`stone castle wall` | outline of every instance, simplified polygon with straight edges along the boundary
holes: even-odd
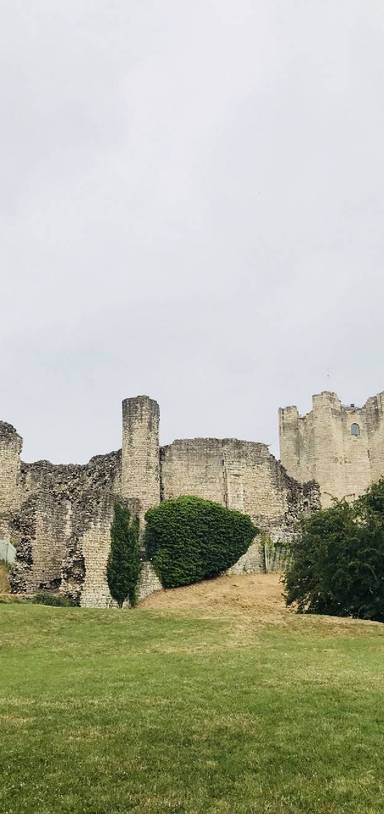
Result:
[[[328,392],[313,396],[313,409],[306,415],[301,418],[296,407],[288,407],[280,410],[279,420],[280,428],[280,448],[281,462],[291,476],[301,483],[313,479],[320,485],[322,506],[331,506],[333,498],[354,500],[366,490],[368,486],[384,475],[384,392],[369,399],[363,407],[359,408],[354,405],[344,406],[335,393]]]
[[[12,425],[1,421],[0,424],[0,538],[9,539],[9,526],[10,514],[18,508],[21,500],[20,487],[20,457],[22,446],[22,440]]]
[[[123,401],[123,439],[122,450],[94,457],[85,465],[54,465],[47,461],[20,464],[21,439],[11,425],[3,424],[4,445],[0,445],[0,473],[4,473],[3,481],[0,480],[0,504],[4,509],[3,536],[16,544],[17,556],[12,575],[13,591],[31,593],[43,590],[60,590],[84,606],[101,607],[113,605],[106,579],[106,567],[110,546],[110,528],[116,499],[123,500],[133,514],[140,518],[142,526],[145,510],[160,501],[159,412],[157,403],[145,396]],[[161,585],[150,563],[143,561],[138,597],[143,598]]]
[[[11,515],[10,534],[17,547],[17,558],[13,576],[14,589],[29,592],[44,590],[53,590],[65,585],[74,598],[79,599],[85,575],[85,563],[79,542],[92,524],[98,523],[100,516],[106,515],[106,499],[112,500],[110,494],[119,494],[121,479],[121,453],[116,452],[103,456],[97,456],[84,466],[71,465],[63,466],[41,461],[31,464],[22,463],[19,481],[22,498],[20,508]],[[70,570],[71,561],[73,565],[71,578],[67,580],[62,569]]]
[[[299,485],[290,477],[264,444],[233,439],[197,439],[177,440],[170,445],[162,448],[160,453],[161,469],[161,498],[167,499],[189,494],[215,501],[228,508],[247,513],[259,529],[268,532],[272,538],[284,540],[292,535],[295,524],[301,512],[317,508],[319,504],[319,496],[316,484]],[[261,569],[263,565],[258,544],[253,544],[230,573],[251,573]]]
[[[257,527],[270,532],[286,530],[292,527],[300,512],[315,505],[317,500],[317,488],[310,485],[303,488],[290,477],[264,444],[233,439],[198,439],[178,440],[161,449],[161,478],[162,500],[186,494],[191,494],[215,501],[227,507],[249,514]]]
[[[124,400],[123,405],[122,450],[94,457],[85,465],[56,465],[43,461],[29,464],[20,462],[21,439],[10,425],[0,422],[0,533],[17,545],[17,558],[12,577],[14,591],[61,590],[85,606],[108,606],[112,603],[106,580],[106,566],[110,545],[110,529],[115,499],[123,500],[134,515],[140,518],[142,530],[145,511],[161,500],[185,494],[193,494],[249,514],[256,526],[276,540],[291,539],[299,514],[318,508],[320,499],[319,483],[325,505],[332,495],[356,497],[384,471],[383,394],[369,400],[363,408],[343,407],[334,394],[323,393],[313,399],[313,410],[302,419],[293,407],[280,411],[281,464],[264,444],[233,439],[199,439],[179,440],[159,448],[159,408],[156,402],[145,396]],[[255,543],[233,568],[232,573],[252,572],[260,568],[259,547]],[[143,563],[140,591],[142,597],[161,586],[142,549]],[[358,425],[358,435],[351,433],[351,425]]]
[[[62,563],[66,553],[66,531],[71,508],[70,502],[52,495],[47,491],[43,491],[30,496],[24,501],[20,510],[14,516],[11,526],[11,536],[17,547],[17,557],[13,573],[13,584],[18,591],[33,592],[44,589],[57,590],[61,584],[61,571]]]

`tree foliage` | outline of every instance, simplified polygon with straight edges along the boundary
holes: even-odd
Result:
[[[114,516],[111,528],[111,547],[107,564],[107,579],[111,595],[121,608],[127,598],[131,606],[135,606],[137,602],[137,589],[140,571],[139,525],[137,518],[131,519],[129,510],[120,503],[116,503],[114,507]]]
[[[317,512],[301,521],[298,540],[292,548],[292,554],[284,578],[287,605],[295,604],[299,612],[319,613],[384,621],[384,479],[373,486],[351,506],[345,501],[336,501],[332,507]]]
[[[189,584],[218,575],[234,564],[247,550],[258,531],[248,516],[236,511],[227,509],[216,503],[193,496],[185,496],[165,501],[146,512],[146,529],[145,538],[148,555],[164,586],[168,588]]]

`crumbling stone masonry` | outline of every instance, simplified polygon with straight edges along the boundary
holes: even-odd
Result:
[[[134,496],[140,503],[140,511],[144,514],[151,507],[160,502],[159,430],[159,406],[157,402],[145,396],[125,399],[122,404],[122,428],[121,493],[123,497],[130,498]]]
[[[17,556],[12,575],[12,590],[30,593],[39,590],[60,590],[84,606],[104,607],[112,604],[106,579],[106,566],[110,545],[110,529],[115,499],[123,500],[133,514],[139,517],[142,529],[146,510],[164,499],[185,494],[197,495],[249,514],[257,526],[276,540],[284,541],[291,538],[299,515],[320,506],[319,481],[324,502],[327,492],[341,496],[348,493],[358,494],[384,471],[383,394],[368,401],[363,409],[343,408],[334,393],[314,397],[314,411],[301,420],[295,408],[285,408],[280,415],[282,466],[262,443],[225,439],[201,439],[177,440],[164,448],[159,448],[159,406],[145,395],[123,401],[122,450],[94,457],[86,465],[54,465],[45,460],[30,464],[19,461],[23,441],[11,425],[0,421],[0,533],[2,538],[11,539],[17,547]],[[162,587],[144,551],[140,590],[141,598]],[[252,572],[260,568],[259,546],[255,543],[232,569],[232,573]],[[358,425],[359,435],[356,428],[350,432],[352,424]]]
[[[342,405],[336,394],[331,392],[323,392],[313,397],[313,409],[306,415],[301,418],[296,407],[287,407],[280,410],[280,451],[282,464],[291,476],[301,483],[313,479],[320,485],[322,506],[330,506],[333,498],[354,500],[366,490],[370,484],[375,482],[384,475],[384,392],[368,399],[365,405],[360,408],[352,404],[348,406]]]
[[[9,513],[19,508],[21,499],[19,478],[20,472],[20,457],[22,446],[22,439],[17,433],[13,426],[5,422],[0,422],[0,538],[8,537],[8,519]]]

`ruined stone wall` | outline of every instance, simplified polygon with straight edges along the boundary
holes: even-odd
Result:
[[[112,607],[117,605],[110,595],[106,572],[108,557],[111,545],[111,526],[113,518],[113,507],[116,495],[105,496],[100,501],[88,525],[79,536],[75,531],[70,540],[67,551],[67,555],[63,563],[61,591],[77,600],[82,607]],[[163,588],[150,563],[143,559],[138,588],[138,600],[144,599],[148,595]],[[137,501],[126,501],[128,507],[133,515],[138,515],[140,507]]]
[[[171,445],[163,447],[160,452],[161,472],[161,498],[164,500],[182,495],[190,495],[213,500],[223,504],[225,491],[224,478],[223,455],[221,442],[216,439],[191,439],[189,440],[176,440]]]
[[[141,505],[141,521],[147,509],[160,502],[159,445],[159,404],[145,395],[124,400],[122,406],[123,429],[122,446],[121,491],[122,497],[128,499],[134,498],[139,500]]]
[[[45,460],[31,464],[21,463],[19,483],[21,498],[20,507],[12,513],[11,535],[17,551],[17,558],[11,579],[13,591],[22,590],[28,592],[58,589],[63,583],[63,561],[70,556],[76,541],[88,528],[94,518],[100,514],[100,507],[104,506],[105,496],[119,493],[120,485],[121,453],[114,452],[107,455],[94,457],[87,465],[54,465]],[[74,557],[74,570],[77,574],[77,595],[80,590],[82,581],[79,566]]]
[[[17,552],[17,560],[11,578],[12,591],[31,593],[42,590],[59,590],[84,607],[106,607],[114,605],[107,583],[106,568],[111,543],[110,532],[115,500],[121,499],[121,451],[94,457],[87,465],[54,465],[46,461],[21,465],[20,480],[21,506],[12,514],[11,533]],[[144,561],[138,591],[139,599],[160,588],[160,583],[150,564]],[[123,501],[135,517],[141,512],[141,502],[131,498]]]
[[[11,579],[13,590],[31,593],[40,590],[61,590],[84,606],[104,606],[112,603],[106,579],[106,566],[110,545],[110,532],[114,500],[128,498],[124,501],[142,520],[145,510],[160,501],[159,460],[159,409],[157,403],[146,397],[125,400],[123,404],[123,450],[94,457],[87,465],[54,465],[47,461],[19,464],[21,441],[12,427],[4,424],[4,489],[3,502],[10,518],[11,534],[17,550],[17,558]],[[150,565],[144,561],[138,595],[142,597],[159,588],[159,582]]]
[[[56,590],[60,587],[61,579],[61,567],[66,548],[66,539],[69,529],[69,521],[71,508],[69,501],[46,492],[41,492],[35,495],[31,495],[23,504],[22,508],[14,518],[12,525],[12,531],[13,539],[16,544],[17,553],[16,568],[13,574],[12,583],[14,587],[28,593],[40,590]]]
[[[111,599],[106,576],[107,561],[111,543],[110,530],[113,517],[113,496],[107,494],[93,507],[93,511],[86,526],[80,529],[75,527],[72,537],[68,556],[63,568],[64,574],[68,577],[63,579],[62,589],[67,593],[71,593],[71,582],[73,571],[71,564],[74,554],[77,562],[83,562],[84,575],[79,587],[80,604],[85,607],[105,607],[111,604]]]
[[[74,513],[71,536],[68,542],[66,558],[63,563],[62,572],[62,591],[76,599],[84,607],[107,607],[114,604],[109,591],[106,573],[107,562],[111,544],[110,530],[113,518],[113,509],[116,495],[108,492],[96,492],[89,493],[87,501],[88,509],[87,517],[78,505],[74,505]],[[133,512],[139,507],[133,506]]]
[[[186,494],[194,495],[216,501],[223,505],[249,514],[256,525],[261,528],[269,531],[282,529],[293,525],[300,511],[312,505],[317,499],[317,488],[313,485],[303,487],[294,482],[264,444],[228,439],[192,439],[188,440],[178,440],[161,449],[161,488],[162,500]]]
[[[116,494],[103,494],[95,501],[93,496],[93,509],[89,513],[88,522],[84,525],[84,518],[78,515],[74,524],[62,570],[62,583],[61,588],[63,592],[76,598],[82,607],[110,607],[116,605],[110,594],[106,573],[107,564],[111,543],[111,526],[113,518],[113,510]],[[138,598],[142,599],[153,591],[161,589],[161,584],[149,562],[143,561],[138,589]],[[138,516],[140,509],[139,501],[132,499],[124,501],[132,516]],[[88,504],[92,503],[92,496]]]
[[[10,514],[17,509],[20,504],[21,497],[20,492],[20,457],[22,446],[22,440],[13,426],[5,422],[0,421],[0,538],[10,540],[10,531],[9,524]]]
[[[320,484],[322,506],[330,506],[334,497],[353,500],[365,491],[369,485],[384,475],[384,393],[380,394],[368,400],[362,408],[342,405],[336,394],[327,391],[313,397],[313,407],[311,412],[301,418],[296,407],[288,407],[280,410],[279,416],[280,432],[280,448],[281,462],[291,476],[300,482],[315,480]]]
[[[57,465],[44,460],[31,463],[22,463],[20,471],[20,489],[23,501],[31,495],[43,490],[47,490],[57,496],[67,496],[70,500],[89,491],[98,490],[120,494],[121,490],[121,451],[116,451],[103,455],[94,456],[86,465],[69,464],[65,465]]]
[[[290,477],[264,444],[233,439],[190,439],[177,441],[161,449],[161,495],[163,500],[183,495],[194,495],[217,502],[229,508],[249,514],[258,529],[265,531],[276,541],[287,541],[292,538],[297,520],[301,513],[319,508],[319,490],[315,483],[300,485]],[[252,573],[264,567],[259,543],[255,542],[233,567],[228,571],[232,574]]]
[[[123,445],[121,451],[94,457],[87,465],[54,465],[46,461],[19,465],[21,440],[13,428],[4,424],[4,470],[7,474],[1,499],[8,513],[12,539],[17,549],[17,561],[11,578],[13,591],[61,590],[84,606],[101,607],[113,604],[108,590],[106,571],[114,502],[118,496],[142,522],[147,509],[165,499],[184,494],[200,496],[249,514],[257,527],[268,532],[276,540],[289,539],[300,512],[318,507],[318,488],[312,483],[301,485],[291,478],[264,444],[227,439],[197,439],[177,441],[159,451],[159,406],[145,395],[123,401]],[[141,598],[161,586],[142,548],[143,563],[139,592]],[[259,567],[259,548],[254,544],[235,567],[235,572],[253,571]],[[377,424],[376,407],[372,411],[372,428]]]

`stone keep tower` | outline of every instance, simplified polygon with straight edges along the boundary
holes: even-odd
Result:
[[[353,500],[365,491],[369,485],[384,476],[384,392],[371,398],[359,409],[355,405],[343,406],[335,393],[325,391],[312,397],[312,410],[301,418],[296,407],[289,407],[279,410],[280,450],[281,462],[291,476],[300,482],[315,480],[320,485],[322,506],[330,506],[334,497]]]
[[[122,404],[123,435],[122,440],[122,468],[121,491],[122,497],[127,499],[134,498],[140,500],[140,518],[142,522],[146,510],[160,502],[159,444],[159,404],[147,396],[137,396],[137,397],[125,399]]]
[[[0,538],[9,539],[9,515],[19,507],[20,501],[19,483],[20,471],[20,457],[22,446],[22,439],[17,433],[13,426],[5,422],[0,422]]]

